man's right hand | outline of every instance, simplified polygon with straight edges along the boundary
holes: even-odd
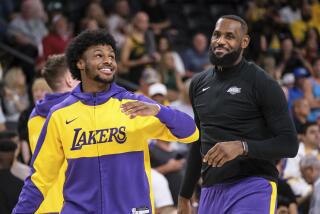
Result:
[[[190,199],[185,198],[181,196],[179,196],[178,199],[178,214],[191,214],[192,212],[191,204]]]

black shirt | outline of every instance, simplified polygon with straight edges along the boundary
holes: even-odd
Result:
[[[12,174],[9,169],[1,169],[0,172],[0,213],[3,214],[8,214],[12,212],[12,210],[18,201],[18,198],[23,186],[23,181],[22,181],[13,175]]]
[[[190,198],[192,194],[193,188],[201,174],[203,179],[203,186],[209,186],[226,181],[252,176],[260,176],[271,180],[276,181],[278,176],[278,172],[275,166],[275,160],[287,157],[294,157],[298,150],[298,143],[294,126],[289,116],[288,112],[287,103],[283,92],[277,82],[270,77],[258,66],[243,59],[238,65],[230,68],[224,68],[221,72],[215,69],[203,72],[195,76],[192,81],[190,88],[190,97],[195,114],[195,118],[197,125],[200,130],[200,137],[199,141],[193,144],[190,151],[185,179],[180,194],[186,198]],[[230,141],[233,140],[242,140],[247,141],[249,152],[247,157],[240,156],[233,160],[226,163],[221,167],[212,167],[202,163],[202,158],[217,142]]]

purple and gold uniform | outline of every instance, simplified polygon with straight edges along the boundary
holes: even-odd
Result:
[[[28,122],[28,126],[29,142],[32,153],[34,153],[39,136],[42,128],[48,115],[51,108],[55,105],[61,102],[67,98],[71,94],[68,92],[66,93],[61,93],[47,94],[44,99],[37,103],[31,114]],[[61,210],[63,203],[63,196],[62,191],[65,178],[66,163],[64,163],[61,168],[58,178],[51,187],[36,213],[57,213]]]
[[[155,116],[130,118],[125,114],[121,112],[120,105],[126,102],[138,100],[148,102],[154,102],[141,95],[136,95],[129,92],[113,83],[108,91],[94,94],[81,92],[80,85],[75,89],[67,99],[53,108],[49,114],[40,135],[32,160],[32,174],[27,179],[18,202],[13,213],[34,213],[38,208],[48,190],[56,178],[64,161],[67,161],[66,177],[63,190],[64,202],[61,213],[130,213],[134,210],[145,209],[144,213],[153,213],[153,198],[151,186],[149,154],[147,139],[161,139],[167,141],[192,142],[198,139],[199,133],[192,118],[181,112],[162,106],[159,113]]]

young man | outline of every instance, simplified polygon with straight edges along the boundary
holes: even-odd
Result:
[[[204,71],[193,78],[190,88],[190,96],[195,115],[197,125],[201,131],[201,139],[192,146],[184,183],[180,195],[180,213],[188,213],[189,201],[201,171],[203,182],[199,210],[199,214],[210,213],[256,213],[263,214],[275,212],[276,204],[276,182],[278,174],[275,164],[275,160],[285,157],[294,157],[298,149],[298,144],[294,127],[288,113],[286,101],[280,86],[259,67],[253,63],[247,62],[243,57],[243,51],[248,46],[250,38],[247,34],[247,25],[244,20],[237,16],[227,15],[218,19],[211,40],[211,45],[209,53],[211,63],[215,66],[213,70]]]
[[[66,100],[51,109],[40,135],[31,164],[33,173],[26,181],[18,202],[13,213],[31,213],[35,212],[58,174],[64,160],[67,161],[66,179],[63,190],[64,202],[61,213],[136,213],[142,210],[146,213],[153,213],[153,199],[150,182],[150,166],[147,139],[162,139],[168,141],[176,140],[188,143],[198,139],[199,133],[192,119],[185,114],[157,104],[142,95],[136,95],[129,92],[113,83],[117,66],[115,58],[116,48],[114,38],[103,30],[96,31],[85,31],[75,38],[70,44],[67,51],[67,58],[70,70],[73,76],[82,81]]]
[[[46,81],[52,90],[53,93],[47,93],[44,99],[37,103],[30,116],[28,123],[29,145],[30,143],[31,152],[34,153],[35,148],[42,128],[48,115],[51,108],[55,105],[61,102],[67,98],[75,87],[79,82],[79,81],[73,78],[71,73],[69,70],[66,58],[64,54],[55,55],[49,56],[43,69],[43,75]],[[62,191],[65,178],[66,163],[64,163],[60,171],[58,179],[54,183],[38,209],[36,213],[57,213],[61,210],[63,203],[63,198]]]

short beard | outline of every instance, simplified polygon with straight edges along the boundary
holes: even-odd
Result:
[[[213,51],[212,48],[210,48],[209,53],[209,59],[212,64],[216,66],[226,67],[230,67],[230,66],[234,65],[234,63],[238,60],[240,55],[241,55],[243,49],[242,48],[238,48],[238,49],[224,55],[225,56],[220,57],[216,56]]]
[[[112,79],[104,79],[100,78],[99,74],[98,76],[97,74],[94,78],[95,81],[100,83],[109,84],[113,83],[115,80],[115,75],[112,76]],[[88,65],[86,63],[85,69],[85,73],[88,75],[90,69]]]
[[[101,76],[96,75],[94,78],[95,81],[98,82],[106,84],[110,84],[114,82],[115,80],[115,75],[112,76],[112,79],[103,79],[99,77]]]

